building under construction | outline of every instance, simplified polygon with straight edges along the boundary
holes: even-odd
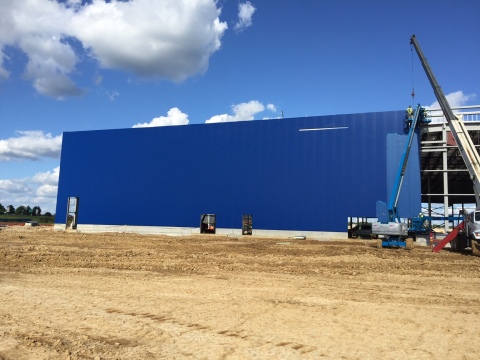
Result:
[[[475,197],[471,178],[455,141],[441,111],[432,111],[430,113],[432,123],[422,129],[420,141],[421,153],[421,182],[422,202],[425,206],[423,211],[433,216],[448,216],[448,214],[458,213],[458,209],[466,206],[470,208],[475,207]],[[457,116],[461,115],[469,135],[478,151],[480,144],[480,106],[465,106],[453,109]]]
[[[72,225],[81,231],[124,231],[175,234],[199,233],[202,214],[214,214],[216,218],[215,233],[241,234],[244,216],[250,215],[252,232],[257,235],[322,237],[345,236],[349,218],[376,218],[376,201],[386,201],[394,179],[406,132],[405,110],[397,111],[195,125],[63,133],[63,140],[55,226],[59,230]],[[444,214],[451,212],[455,205],[470,204],[475,202],[470,178],[448,127],[434,111],[430,111],[433,122],[420,128],[414,140],[398,207],[400,217],[407,218],[416,216],[422,211],[438,215],[439,207]],[[480,145],[479,125],[480,107],[466,107],[453,110],[462,115],[474,144]]]

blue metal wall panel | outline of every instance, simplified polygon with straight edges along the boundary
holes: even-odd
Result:
[[[242,213],[253,214],[255,229],[322,231],[345,231],[347,216],[375,217],[375,203],[387,193],[386,148],[388,133],[403,134],[403,111],[269,120],[166,127],[127,129],[64,133],[57,204],[57,223],[63,223],[68,196],[80,196],[79,224],[137,225],[198,227],[201,213],[217,213],[217,226],[223,228],[240,228]],[[322,129],[313,131],[299,131],[302,129]]]
[[[421,209],[420,205],[421,193],[420,152],[419,139],[417,133],[414,133],[403,183],[397,208],[397,212],[401,218],[409,218],[418,216]],[[401,158],[406,149],[405,148],[408,139],[408,135],[388,134],[387,137],[387,192],[386,203],[388,203],[398,171],[400,164]]]

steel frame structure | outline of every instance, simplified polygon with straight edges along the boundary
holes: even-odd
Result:
[[[422,203],[428,203],[427,213],[430,217],[440,215],[432,208],[432,204],[442,204],[443,216],[453,215],[454,205],[461,205],[461,209],[467,204],[475,204],[475,198],[472,181],[470,177],[457,145],[446,122],[440,109],[429,109],[432,121],[429,125],[422,128],[421,135],[421,163]],[[462,116],[464,123],[477,151],[480,147],[480,105],[453,108],[456,116]],[[445,230],[450,231],[450,224],[445,223]]]

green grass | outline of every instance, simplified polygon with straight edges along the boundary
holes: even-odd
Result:
[[[55,219],[55,216],[43,216],[45,215],[37,216],[15,215],[2,214],[1,216],[0,214],[0,222],[24,222],[29,220],[34,221],[36,221],[40,224],[53,224]]]

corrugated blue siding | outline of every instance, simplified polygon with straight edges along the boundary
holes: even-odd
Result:
[[[398,215],[403,218],[409,218],[418,216],[420,212],[421,186],[420,161],[419,152],[419,142],[417,133],[415,133],[411,147],[409,159],[405,174],[405,180],[401,188],[401,194],[397,208]],[[386,203],[388,204],[396,177],[398,172],[402,155],[405,151],[405,147],[408,140],[408,135],[388,134],[387,137],[387,199]]]
[[[94,224],[198,227],[201,213],[217,213],[217,226],[221,228],[241,228],[241,214],[253,214],[255,229],[322,231],[345,231],[347,216],[375,217],[375,204],[377,200],[387,200],[387,133],[403,134],[403,111],[388,112],[357,114],[181,126],[64,133],[57,204],[57,223],[63,223],[68,196],[80,196],[79,224]],[[315,128],[325,129],[313,131],[298,131]],[[419,212],[420,199],[414,212]],[[412,156],[412,161],[418,161],[418,156]]]

